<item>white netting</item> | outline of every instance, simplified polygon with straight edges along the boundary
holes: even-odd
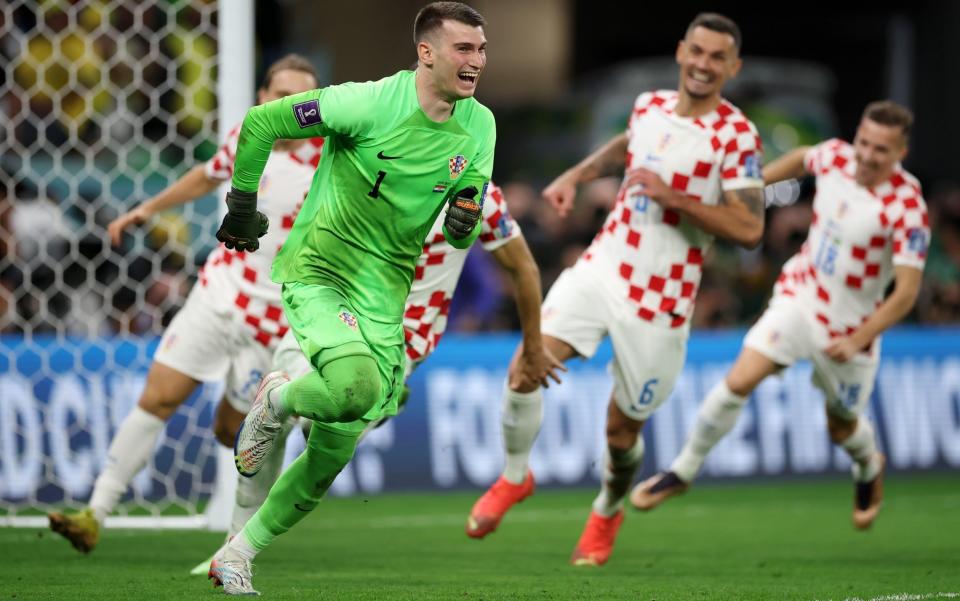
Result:
[[[0,514],[15,515],[81,504],[87,499],[115,428],[139,396],[156,337],[183,301],[200,258],[208,251],[217,204],[212,198],[152,222],[118,249],[110,249],[105,225],[120,212],[158,192],[215,149],[217,43],[216,2],[193,0],[5,0],[0,6],[0,268]],[[170,423],[154,460],[134,483],[133,499],[120,512],[160,514],[195,514],[210,496],[215,476],[215,443],[209,431],[214,390],[183,408]]]

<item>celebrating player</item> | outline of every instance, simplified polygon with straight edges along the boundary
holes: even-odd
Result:
[[[276,344],[288,328],[281,309],[280,286],[270,281],[269,271],[272,260],[291,227],[320,159],[322,139],[279,140],[273,145],[268,164],[258,184],[262,207],[276,226],[263,241],[264,249],[255,255],[219,247],[210,254],[190,295],[161,338],[142,394],[136,406],[120,425],[109,448],[106,466],[96,481],[88,507],[77,513],[49,513],[50,526],[83,552],[90,552],[98,543],[102,521],[116,506],[133,478],[146,464],[167,421],[201,382],[226,380],[224,399],[216,413],[214,428],[221,441],[232,445],[233,435],[249,408],[252,388],[269,369]],[[233,160],[240,130],[237,126],[212,159],[194,167],[164,191],[109,223],[108,232],[114,245],[119,245],[124,229],[142,224],[158,212],[201,198],[232,176]],[[316,88],[318,81],[313,65],[298,55],[288,55],[271,65],[258,92],[258,102],[263,103]],[[239,495],[247,494],[244,489],[254,485],[251,481],[240,485]]]
[[[447,325],[447,316],[458,280],[465,263],[468,250],[455,248],[446,242],[442,229],[444,218],[441,214],[426,239],[422,253],[418,259],[403,318],[406,357],[404,380],[436,349]],[[509,214],[506,201],[499,187],[491,182],[483,207],[480,242],[512,280],[523,337],[523,348],[535,352],[542,347],[540,327],[540,303],[541,295],[539,271],[517,224]],[[241,478],[228,537],[235,535],[263,503],[271,486],[279,475],[283,456],[282,439],[278,438],[273,450],[254,478]],[[277,347],[273,365],[293,378],[310,373],[313,368],[304,356],[293,333],[288,331]],[[531,357],[513,364],[508,377],[519,384],[530,386],[538,382],[536,372],[537,361]],[[193,573],[207,573],[208,561],[195,568]],[[369,422],[367,432],[379,423]],[[554,360],[554,364],[559,370],[564,367]],[[244,485],[246,482],[257,482],[256,486]]]
[[[599,565],[607,562],[623,517],[623,500],[644,452],[641,427],[655,409],[667,398],[682,367],[702,261],[715,235],[748,247],[758,244],[763,232],[763,203],[759,139],[752,123],[721,96],[722,85],[740,71],[740,32],[735,23],[719,14],[698,14],[675,50],[680,78],[678,91],[645,92],[637,98],[627,132],[618,136],[559,177],[544,190],[544,197],[564,216],[572,209],[577,186],[625,164],[626,172],[615,205],[598,235],[574,266],[561,274],[543,304],[544,345],[563,361],[575,356],[591,357],[604,336],[610,335],[615,355],[611,365],[614,388],[607,415],[607,449],[602,488],[570,561],[577,565]],[[508,509],[534,492],[534,478],[528,467],[529,455],[542,420],[542,393],[537,386],[517,387],[507,391],[502,421],[507,460],[503,474],[472,508],[466,527],[467,535],[480,539],[494,530]]]
[[[250,569],[252,558],[311,511],[354,452],[359,435],[370,422],[395,414],[402,383],[404,305],[423,243],[443,205],[447,206],[442,233],[454,247],[468,247],[479,235],[482,202],[492,169],[495,138],[494,116],[472,97],[487,58],[482,15],[457,2],[434,2],[418,12],[413,32],[419,60],[415,71],[403,71],[376,82],[350,83],[304,93],[251,109],[244,121],[226,217],[217,237],[238,249],[254,250],[267,222],[256,210],[256,184],[274,139],[326,136],[326,148],[311,190],[273,269],[273,279],[281,283],[285,315],[314,371],[293,381],[276,371],[265,378],[235,441],[237,467],[241,474],[256,475],[289,415],[304,416],[314,421],[305,452],[280,476],[263,505],[213,560],[209,574],[229,594],[253,594]],[[544,381],[551,368],[546,355],[540,350],[532,353],[538,381]]]
[[[885,458],[878,452],[873,427],[863,414],[871,395],[879,361],[880,334],[908,314],[917,297],[930,236],[926,209],[918,181],[902,167],[913,117],[909,110],[888,100],[867,105],[852,145],[836,138],[812,147],[797,148],[767,166],[762,173],[768,183],[810,174],[817,178],[813,221],[803,248],[784,265],[767,310],[746,335],[741,352],[727,376],[708,393],[682,451],[666,473],[656,475],[633,489],[631,503],[646,511],[688,488],[712,448],[731,430],[750,395],[763,379],[802,358],[813,361],[813,383],[824,392],[830,440],[844,448],[852,459],[855,490],[852,520],[857,529],[869,528],[880,511]],[[885,291],[893,279],[893,292],[884,299]]]

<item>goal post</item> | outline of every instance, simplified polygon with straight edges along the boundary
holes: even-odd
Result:
[[[254,0],[92,0],[88,2],[9,0],[0,6],[0,316],[0,525],[32,526],[45,523],[46,510],[75,509],[85,505],[115,430],[139,398],[156,342],[194,280],[199,265],[215,243],[212,233],[220,219],[221,202],[212,197],[158,217],[127,237],[122,248],[112,249],[105,229],[111,218],[154,195],[214,152],[225,131],[240,120],[254,100]],[[108,526],[226,528],[236,478],[229,452],[216,443],[210,427],[221,387],[207,383],[169,422],[147,467],[138,475]]]

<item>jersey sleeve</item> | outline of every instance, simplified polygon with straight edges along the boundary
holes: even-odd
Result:
[[[805,153],[803,162],[806,172],[812,175],[821,175],[834,165],[839,155],[839,151],[845,143],[842,140],[834,138],[823,142],[817,145],[812,147]]]
[[[228,134],[226,139],[214,155],[204,164],[204,172],[208,178],[222,182],[231,179],[233,174],[234,160],[241,127],[241,124],[237,124]]]
[[[762,144],[758,133],[752,122],[745,118],[727,123],[728,129],[721,162],[721,187],[723,191],[763,187],[762,168]]]
[[[634,129],[635,121],[645,114],[651,105],[657,97],[654,92],[643,92],[635,100],[627,125],[626,132],[628,139],[634,137]],[[656,104],[662,104],[662,100],[661,102]]]
[[[250,192],[256,191],[264,168],[275,141],[279,139],[298,139],[339,135],[349,138],[363,138],[373,127],[377,112],[374,106],[377,96],[371,82],[338,85],[286,97],[251,108],[244,119],[237,148],[233,178],[233,186],[240,190]]]
[[[509,213],[506,200],[501,189],[491,182],[484,202],[481,229],[479,239],[484,249],[488,251],[493,251],[502,246],[511,240],[521,236],[520,226]]]
[[[901,266],[914,267],[923,270],[931,237],[928,214],[925,203],[918,190],[916,196],[911,196],[899,203],[900,207],[899,214],[893,222],[892,234],[893,248],[892,261],[895,266]]]

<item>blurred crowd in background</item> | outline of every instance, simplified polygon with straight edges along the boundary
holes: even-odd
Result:
[[[162,10],[126,8],[99,2],[69,3],[71,9],[34,12],[27,1],[0,12],[0,106],[6,135],[0,142],[0,334],[47,332],[78,335],[157,334],[181,305],[214,238],[217,199],[154,220],[116,249],[110,248],[105,229],[111,219],[161,189],[196,163],[212,155],[216,146],[216,99],[210,74],[216,61],[216,40],[203,29],[210,24],[213,2],[186,4],[172,16]],[[540,198],[540,191],[551,179],[625,124],[632,97],[643,90],[674,85],[673,65],[668,61],[639,63],[578,80],[571,94],[557,103],[495,109],[500,129],[495,177],[537,260],[546,291],[562,269],[573,264],[600,227],[620,185],[617,178],[604,178],[581,188],[575,213],[563,220]],[[801,246],[811,219],[812,184],[805,181],[794,204],[769,208],[763,245],[748,251],[719,242],[708,257],[693,322],[694,328],[745,327],[760,314],[783,262]],[[841,131],[830,107],[829,79],[817,71],[769,61],[743,73],[730,95],[759,126],[769,159],[799,143],[810,143],[836,135],[850,139],[853,131]],[[921,296],[908,321],[926,324],[960,323],[960,178],[923,181],[934,233]],[[466,332],[518,329],[509,281],[481,249],[472,249],[451,313],[451,330]],[[264,57],[279,55],[279,47],[262,48]],[[796,83],[812,73],[806,88]],[[936,118],[919,112],[918,121]]]
[[[185,226],[174,218],[151,226],[137,257],[126,256],[124,278],[105,241],[85,233],[49,199],[22,194],[15,203],[0,189],[0,310],[3,334],[22,332],[27,325],[33,332],[58,332],[84,334],[149,333],[166,324],[185,298],[198,269],[167,245],[170,235],[184,236]],[[802,197],[793,205],[769,208],[763,245],[748,251],[719,241],[707,259],[693,323],[694,329],[746,326],[760,314],[783,262],[799,249],[811,221],[811,188],[804,184]],[[614,199],[620,181],[606,177],[582,188],[574,214],[562,220],[540,197],[538,188],[526,181],[509,181],[502,184],[511,214],[520,225],[541,270],[545,291],[563,269],[573,264],[595,235]],[[933,324],[960,323],[960,186],[945,185],[928,190],[933,236],[920,299],[907,322]],[[487,331],[519,329],[509,281],[488,254],[477,248],[471,251],[452,309],[452,331]],[[133,287],[136,283],[147,284],[142,298]],[[100,287],[87,286],[91,277],[100,282]]]

